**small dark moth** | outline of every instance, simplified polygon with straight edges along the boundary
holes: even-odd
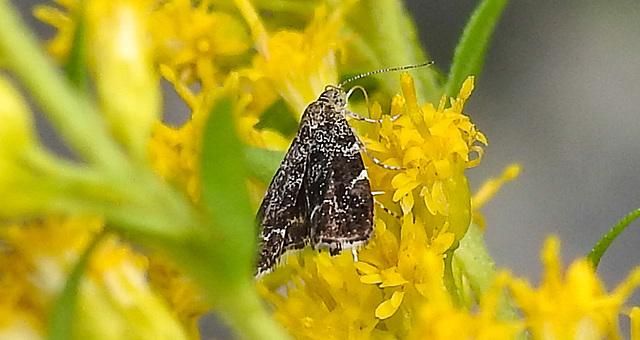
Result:
[[[373,199],[367,173],[360,152],[366,150],[346,120],[346,116],[373,122],[379,121],[362,117],[346,109],[348,94],[341,88],[348,82],[376,73],[409,69],[432,64],[427,63],[368,72],[347,80],[336,86],[328,85],[318,99],[307,107],[301,119],[298,131],[286,155],[270,185],[257,214],[257,220],[260,226],[260,250],[256,274],[261,275],[271,270],[286,251],[300,249],[310,244],[313,248],[328,248],[333,256],[344,249],[357,247],[367,242],[373,233]],[[377,159],[371,158],[377,163],[383,165]]]

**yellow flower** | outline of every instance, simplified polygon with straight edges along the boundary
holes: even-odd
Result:
[[[174,184],[180,189],[187,194],[191,201],[195,203],[200,201],[200,183],[197,171],[199,164],[199,160],[196,153],[196,142],[193,129],[191,124],[187,124],[179,129],[174,128],[163,124],[158,124],[154,127],[152,137],[148,144],[149,162],[154,171],[167,181]]]
[[[562,266],[559,259],[559,242],[557,238],[551,236],[544,245],[541,256],[544,267],[544,276],[539,287],[535,288],[523,279],[512,279],[507,286],[511,291],[515,302],[524,315],[527,329],[534,339],[619,339],[620,335],[618,331],[618,315],[622,307],[633,291],[640,283],[640,268],[636,269],[620,284],[611,293],[607,293],[594,271],[590,262],[585,259],[579,259],[572,264],[562,276]]]
[[[480,229],[484,229],[485,223],[484,218],[479,211],[500,189],[504,184],[517,178],[523,168],[518,164],[510,164],[499,177],[486,180],[477,192],[473,196],[471,200],[473,212],[473,221]]]
[[[79,0],[55,0],[55,2],[64,7],[66,11],[47,5],[39,5],[34,8],[33,13],[36,18],[43,22],[48,24],[57,29],[57,33],[48,43],[46,47],[48,51],[51,55],[59,60],[66,61],[70,52],[76,28],[76,20],[74,20],[79,9]]]
[[[355,1],[344,1],[329,13],[325,6],[320,6],[316,8],[314,19],[302,32],[291,30],[280,30],[271,36],[267,35],[266,31],[249,2],[244,0],[236,0],[254,35],[259,54],[254,60],[254,64],[251,74],[252,78],[265,77],[299,118],[308,104],[316,99],[327,84],[336,84],[338,79],[336,60],[336,54],[341,48],[343,41],[338,35],[344,23],[344,13]]]
[[[437,109],[432,104],[418,105],[412,79],[407,75],[402,75],[401,82],[404,96],[398,96],[392,101],[391,116],[401,115],[394,121],[389,120],[387,115],[379,128],[372,129],[364,140],[366,146],[377,157],[386,164],[405,167],[406,171],[378,171],[374,165],[370,173],[372,186],[386,194],[377,197],[383,204],[390,206],[392,202],[398,202],[403,212],[413,211],[415,216],[420,216],[427,226],[427,234],[432,235],[436,229],[448,225],[449,231],[454,233],[457,241],[464,235],[470,222],[470,194],[464,170],[475,165],[479,162],[482,150],[475,142],[486,144],[486,139],[461,111],[473,88],[473,77],[465,81],[458,97],[450,101],[451,107],[446,107],[446,97],[442,99]],[[470,153],[478,153],[478,158],[471,159]]]
[[[363,284],[353,264],[353,258],[349,252],[343,252],[340,256],[332,257],[327,253],[316,254],[307,251],[299,261],[294,255],[289,258],[287,266],[296,276],[278,277],[278,272],[267,278],[257,284],[258,291],[275,307],[274,314],[277,320],[284,325],[293,337],[299,339],[368,339],[378,322],[372,311],[382,298],[382,292],[374,286]],[[276,291],[282,280],[292,279],[286,286],[286,295],[282,295]]]
[[[221,85],[226,76],[226,70],[221,64],[247,52],[250,46],[250,41],[246,29],[238,19],[227,13],[212,9],[211,1],[200,1],[194,8],[190,0],[173,0],[160,2],[150,16],[150,31],[156,46],[156,62],[166,67],[166,71],[171,70],[176,79],[187,84],[199,82],[202,88],[212,88]]]
[[[430,291],[429,300],[421,306],[417,313],[417,317],[414,322],[415,326],[408,335],[407,339],[443,339],[468,339],[487,340],[514,339],[517,334],[523,330],[522,322],[501,320],[497,313],[503,289],[509,277],[503,273],[496,277],[491,287],[479,300],[477,311],[473,312],[455,307],[450,299],[447,291],[435,289]]]
[[[160,117],[160,91],[159,80],[153,68],[150,45],[147,38],[147,33],[150,27],[145,19],[150,8],[149,1],[132,2],[128,0],[115,0],[111,1],[90,1],[87,11],[87,32],[88,50],[93,53],[91,61],[95,70],[94,79],[100,99],[102,112],[108,121],[114,136],[126,146],[132,156],[140,161],[145,161],[146,147],[153,125]]]
[[[30,333],[41,337],[45,335],[47,323],[56,297],[64,287],[66,277],[90,242],[103,228],[102,219],[92,217],[59,218],[51,216],[44,219],[21,224],[4,225],[0,230],[0,242],[4,254],[0,259],[0,286],[7,289],[1,289],[4,298],[0,300],[0,337],[18,334],[22,336]],[[145,281],[146,259],[136,254],[114,236],[107,236],[93,253],[78,292],[78,313],[75,320],[75,331],[79,338],[128,339],[151,338],[186,339],[184,332],[178,323],[174,321],[161,301],[154,295]]]
[[[198,319],[203,315],[211,310],[210,304],[206,302],[205,295],[197,285],[169,260],[158,254],[150,254],[149,259],[148,272],[150,284],[153,289],[165,298],[170,308],[170,312],[176,319],[180,321],[187,331],[190,339],[199,339]]]
[[[375,236],[364,249],[359,252],[359,262],[355,264],[362,275],[361,282],[368,284],[377,284],[385,293],[385,299],[381,301],[376,309],[376,318],[385,319],[392,317],[405,300],[404,309],[411,310],[428,296],[429,289],[443,289],[442,278],[444,271],[443,254],[452,244],[454,235],[444,230],[439,234],[432,237],[427,236],[425,227],[420,218],[409,213],[402,218],[401,226],[391,221],[388,226],[380,217],[376,222]],[[439,258],[440,261],[428,262],[429,258]],[[440,282],[436,287],[433,282]],[[409,294],[405,299],[404,294]]]
[[[629,337],[633,340],[637,340],[640,339],[640,307],[636,307],[638,306],[632,308],[630,315],[629,315],[631,323],[631,337]]]
[[[443,100],[438,111],[429,105],[418,107],[411,79],[408,75],[402,75],[402,83],[406,99],[397,96],[392,103],[391,116],[403,112],[400,118],[392,122],[386,117],[380,127],[372,126],[365,141],[385,164],[407,167],[407,170],[388,170],[374,164],[368,167],[373,190],[389,191],[375,198],[383,202],[392,198],[394,181],[405,181],[394,193],[404,190],[401,204],[403,216],[398,219],[381,209],[376,210],[375,233],[369,243],[357,252],[358,261],[353,263],[349,253],[332,258],[325,253],[306,252],[301,263],[294,257],[289,258],[290,263],[265,278],[265,283],[261,284],[263,295],[275,305],[277,318],[294,334],[302,338],[333,337],[330,332],[321,332],[315,325],[325,326],[324,318],[335,319],[343,333],[334,338],[407,337],[418,315],[430,315],[429,311],[447,309],[451,315],[459,315],[470,320],[476,320],[469,312],[456,307],[443,282],[445,252],[453,246],[457,235],[451,229],[451,225],[465,218],[468,226],[470,209],[469,191],[463,171],[477,161],[469,160],[468,153],[474,148],[471,144],[484,138],[461,112],[463,103],[470,94],[472,84],[468,81],[457,100],[451,100],[452,108],[445,108]],[[431,204],[436,204],[436,211],[430,211],[423,203],[422,210],[407,202],[424,190],[430,190],[439,185],[441,196]],[[357,309],[352,311],[344,305],[352,303],[347,296],[354,295],[357,290],[367,295],[367,300],[359,300],[360,308],[370,308],[369,314]],[[287,291],[284,297],[276,291],[287,280],[278,273],[290,273],[293,284],[286,284]],[[478,317],[479,330],[488,322],[498,323],[494,317]],[[374,104],[372,117],[379,117],[380,107]],[[508,328],[506,334],[514,334],[512,328]],[[433,218],[436,213],[444,217],[439,219]]]

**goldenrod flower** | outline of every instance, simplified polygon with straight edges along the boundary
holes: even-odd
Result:
[[[514,339],[523,329],[522,322],[515,320],[505,320],[498,315],[501,294],[508,278],[504,273],[495,278],[493,284],[485,294],[479,298],[477,310],[473,312],[455,306],[450,299],[449,293],[441,289],[430,289],[429,294],[429,299],[419,308],[413,321],[413,329],[409,332],[408,339],[470,339],[487,340]],[[438,259],[432,258],[435,263]]]
[[[446,106],[447,100],[444,96],[437,108],[430,104],[418,106],[412,79],[406,74],[401,80],[404,97],[398,96],[391,103],[391,116],[401,115],[396,121],[385,120],[380,127],[371,130],[364,141],[366,146],[386,164],[405,167],[405,171],[392,172],[386,171],[371,171],[371,181],[373,187],[386,193],[377,198],[384,203],[398,202],[403,213],[414,212],[426,225],[428,235],[433,236],[446,225],[449,231],[454,233],[457,241],[463,237],[471,220],[470,194],[464,170],[479,163],[482,150],[475,142],[486,144],[486,139],[462,112],[465,102],[470,95],[473,88],[473,78],[468,79],[464,84],[457,98],[450,100],[450,107]],[[472,159],[470,153],[478,153],[477,158]]]
[[[77,23],[75,19],[80,7],[78,0],[56,0],[54,1],[66,9],[64,10],[48,5],[39,5],[34,8],[33,15],[41,21],[50,25],[57,30],[55,37],[50,40],[46,46],[49,53],[59,60],[67,60],[73,41]]]
[[[4,298],[0,300],[0,337],[9,338],[13,335],[20,338],[29,333],[38,337],[45,337],[48,319],[56,298],[65,285],[66,277],[93,238],[102,230],[103,222],[99,217],[80,217],[71,219],[51,217],[22,224],[3,225],[0,229],[3,255],[0,259],[0,283]],[[75,330],[79,338],[121,339],[187,339],[181,327],[171,316],[163,302],[156,297],[145,281],[146,259],[133,251],[116,237],[107,235],[92,255],[87,270],[78,292],[78,315],[74,322],[76,326]]]
[[[544,274],[540,286],[536,289],[523,279],[512,279],[507,286],[512,291],[515,302],[524,315],[527,328],[534,339],[619,339],[618,318],[621,308],[633,292],[640,284],[640,267],[633,270],[630,275],[609,294],[605,289],[595,273],[591,263],[584,259],[580,259],[571,264],[563,275],[559,255],[559,240],[551,236],[544,245],[541,256],[544,267]]]
[[[145,161],[146,147],[153,125],[160,117],[160,87],[151,57],[152,48],[148,41],[147,32],[151,27],[145,19],[150,7],[150,1],[141,1],[116,0],[112,1],[92,1],[87,10],[87,31],[88,49],[92,55],[91,61],[95,70],[94,78],[101,104],[101,112],[107,119],[115,137],[126,146],[133,156],[141,161]]]
[[[55,0],[62,9],[46,6],[36,8],[35,15],[59,30],[48,46],[51,54],[64,64],[77,61],[92,77],[97,104],[81,90],[76,91],[34,47],[25,56],[37,66],[35,73],[15,52],[29,45],[21,34],[8,37],[6,27],[20,33],[1,0],[0,58],[12,77],[0,77],[0,197],[10,197],[0,208],[0,218],[19,218],[0,226],[0,338],[46,338],[52,311],[70,273],[93,240],[101,236],[79,283],[73,337],[109,339],[199,339],[198,318],[213,307],[239,332],[251,338],[287,338],[265,313],[253,287],[250,264],[253,227],[248,207],[241,218],[217,218],[226,198],[241,206],[240,192],[217,193],[216,202],[207,202],[212,180],[226,177],[201,175],[202,163],[223,168],[235,158],[245,159],[237,144],[211,143],[209,127],[234,127],[240,140],[251,146],[284,151],[291,140],[277,123],[269,124],[265,116],[274,112],[278,120],[289,114],[294,122],[323,89],[356,69],[353,64],[378,65],[388,60],[378,54],[396,51],[368,45],[379,38],[359,32],[353,21],[386,14],[384,10],[367,12],[372,5],[390,10],[402,8],[395,2],[321,1],[307,3],[236,0],[232,2],[175,0]],[[374,236],[366,246],[334,256],[308,248],[292,256],[254,285],[271,306],[274,316],[294,338],[306,339],[511,339],[528,333],[535,339],[585,339],[618,338],[618,314],[630,314],[633,339],[640,338],[640,309],[623,306],[640,281],[640,268],[609,294],[587,260],[576,260],[565,273],[558,260],[559,242],[552,237],[543,248],[544,278],[539,288],[502,270],[496,274],[490,259],[478,265],[462,254],[473,251],[469,237],[482,238],[470,221],[482,224],[478,209],[506,182],[516,177],[520,167],[512,166],[499,179],[488,182],[472,199],[464,171],[480,163],[486,138],[463,112],[475,84],[472,76],[437,103],[419,103],[419,98],[439,97],[441,92],[417,93],[411,77],[404,73],[399,80],[403,92],[392,99],[387,114],[377,102],[369,110],[372,118],[381,119],[381,124],[353,124],[367,149],[364,158],[376,201],[385,208],[376,208]],[[79,158],[73,161],[57,157],[38,143],[31,112],[9,78],[21,82]],[[174,127],[160,122],[160,76],[170,83],[192,112],[184,126]],[[88,60],[67,60],[80,21],[85,32]],[[200,155],[218,147],[239,151],[221,162]],[[424,54],[414,45],[389,60],[413,60]],[[393,49],[410,40],[410,23],[393,36]],[[253,198],[261,198],[265,183],[249,178]],[[369,154],[391,167],[376,165]],[[429,81],[421,77],[419,85],[429,88]],[[473,270],[485,272],[481,283]],[[244,174],[233,179],[242,187]]]
[[[221,85],[226,77],[227,70],[221,65],[227,60],[232,61],[234,57],[241,56],[250,48],[250,39],[246,29],[238,18],[222,11],[212,10],[210,1],[200,1],[195,7],[190,0],[172,0],[157,3],[150,16],[150,32],[155,43],[155,62],[164,66],[166,71],[171,70],[177,80],[189,84],[199,82],[203,89],[210,89]]]
[[[510,164],[498,178],[491,178],[485,181],[482,186],[472,197],[471,202],[473,211],[472,213],[473,221],[480,229],[484,229],[485,225],[484,217],[479,211],[499,190],[505,183],[515,180],[519,175],[522,169],[522,167],[518,164]]]
[[[350,0],[338,5],[333,11],[329,12],[325,6],[317,7],[314,18],[303,32],[291,30],[280,30],[270,37],[259,20],[250,20],[255,17],[255,12],[246,0],[237,0],[257,40],[256,43],[259,54],[254,60],[253,72],[258,76],[266,78],[294,112],[300,117],[309,103],[315,100],[327,84],[336,84],[338,79],[336,54],[341,50],[342,38],[338,35],[344,23],[344,12],[355,2]]]
[[[294,334],[305,339],[331,335],[319,331],[320,326],[330,327],[320,320],[329,319],[344,325],[337,328],[345,330],[342,338],[365,338],[388,332],[388,336],[405,337],[411,328],[399,325],[411,325],[428,301],[436,309],[434,291],[453,314],[466,312],[457,311],[444,284],[444,253],[453,246],[456,236],[450,229],[451,224],[465,219],[468,226],[470,215],[469,190],[462,171],[471,164],[468,153],[475,149],[471,145],[475,140],[486,141],[462,113],[463,104],[470,94],[471,86],[468,82],[450,108],[444,108],[444,98],[438,110],[429,105],[418,107],[411,77],[404,74],[401,79],[406,99],[396,96],[391,107],[391,114],[403,113],[401,117],[392,122],[386,117],[380,128],[370,129],[365,142],[387,164],[407,167],[406,171],[388,170],[374,164],[367,167],[374,190],[390,188],[396,180],[412,177],[405,186],[399,186],[393,195],[403,192],[401,204],[403,215],[400,220],[379,209],[375,224],[375,236],[365,247],[357,252],[358,262],[353,262],[349,253],[333,258],[321,253],[315,256],[306,252],[302,266],[290,256],[288,266],[294,269],[293,285],[287,285],[286,298],[263,288],[263,294],[276,305],[276,317]],[[439,210],[415,209],[413,204],[409,204],[414,188],[416,195],[439,185],[441,197],[432,203],[440,206]],[[350,310],[350,303],[374,307],[368,314]],[[361,300],[352,301],[356,291]],[[376,117],[379,106],[372,110]],[[438,166],[447,170],[438,172]],[[299,325],[295,321],[306,320]],[[463,202],[450,202],[457,199]],[[434,218],[437,213],[441,219]]]

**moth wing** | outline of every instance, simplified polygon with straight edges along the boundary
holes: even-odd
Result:
[[[332,149],[325,153],[327,160],[324,164],[324,169],[320,173],[307,170],[313,180],[309,180],[310,192],[316,192],[316,195],[308,195],[312,198],[317,197],[316,201],[310,203],[311,244],[331,249],[332,253],[336,253],[345,248],[349,248],[365,242],[371,237],[373,218],[373,200],[367,173],[360,152],[360,145],[350,126],[344,119],[339,119],[328,133],[336,139],[330,144]],[[311,149],[309,158],[320,157],[322,153]]]
[[[260,250],[257,268],[258,273],[266,272],[276,265],[279,259],[287,250],[302,248],[308,241],[308,204],[303,186],[307,164],[308,146],[303,142],[307,140],[309,133],[308,125],[303,122],[282,163],[274,176],[258,211],[257,219],[261,229],[259,234]]]

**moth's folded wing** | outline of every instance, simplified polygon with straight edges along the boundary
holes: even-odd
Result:
[[[277,264],[280,257],[289,249],[303,247],[308,237],[308,215],[307,204],[303,190],[303,184],[308,152],[308,147],[299,141],[309,132],[305,125],[301,127],[271,183],[257,214],[257,220],[260,226],[260,250],[257,268],[259,274],[270,270]]]
[[[339,121],[336,127],[341,127],[336,133],[335,149],[330,152],[332,156],[325,171],[326,175],[320,179],[325,183],[315,183],[310,184],[323,187],[322,194],[315,206],[310,204],[311,216],[311,243],[318,246],[330,248],[335,252],[364,243],[371,237],[373,218],[373,202],[370,185],[356,138],[349,126],[341,126]]]

